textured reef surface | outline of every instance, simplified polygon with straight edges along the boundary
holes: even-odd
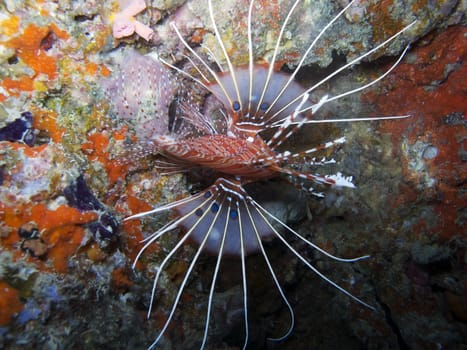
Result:
[[[123,111],[110,107],[109,91],[119,94],[124,87],[112,86],[112,75],[125,69],[137,76],[151,71],[130,52],[155,53],[189,70],[191,64],[184,59],[184,48],[168,24],[175,22],[186,40],[204,56],[211,47],[216,57],[222,57],[215,40],[205,1],[152,0],[139,7],[139,1],[0,1],[0,349],[142,349],[150,345],[166,319],[171,297],[188,266],[182,255],[169,266],[162,282],[163,292],[150,318],[146,318],[155,267],[177,235],[152,246],[133,272],[131,266],[145,236],[167,222],[167,216],[122,222],[124,217],[182,197],[198,189],[203,178],[160,174],[151,157],[132,146],[149,121],[136,118],[130,122]],[[467,347],[467,200],[466,187],[467,135],[466,112],[467,90],[467,33],[464,1],[450,0],[360,0],[326,33],[309,56],[297,79],[304,87],[374,46],[417,18],[414,28],[360,64],[344,72],[321,88],[332,95],[369,82],[390,67],[407,42],[414,42],[401,64],[385,79],[368,90],[327,107],[326,116],[412,115],[404,120],[342,124],[306,128],[291,141],[295,145],[311,145],[345,135],[347,142],[335,153],[337,170],[355,178],[356,190],[329,190],[323,199],[295,197],[297,193],[282,193],[282,200],[266,199],[283,211],[294,212],[288,216],[296,230],[331,253],[341,256],[371,255],[370,259],[351,265],[338,264],[302,250],[327,276],[377,308],[376,312],[356,304],[312,274],[281,247],[271,242],[271,261],[280,268],[279,277],[296,313],[295,331],[279,345],[266,340],[288,326],[287,308],[279,302],[263,269],[255,268],[258,257],[249,257],[250,323],[250,348],[311,349],[459,349]],[[204,329],[206,295],[211,276],[200,269],[194,276],[161,346],[165,348],[197,348]],[[237,349],[242,343],[242,293],[238,270],[225,271],[213,305],[212,348]],[[293,17],[278,57],[284,71],[292,70],[310,42],[347,1],[311,1]],[[248,0],[213,1],[217,23],[233,62],[238,65],[248,63],[246,34]],[[255,58],[265,62],[271,57],[280,25],[293,1],[259,1],[253,22]],[[211,266],[215,258],[205,257],[201,266]],[[259,194],[274,191],[267,187],[255,189]],[[147,101],[142,90],[138,101]]]

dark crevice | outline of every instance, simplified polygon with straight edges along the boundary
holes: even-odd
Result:
[[[386,322],[396,336],[398,341],[399,347],[400,349],[405,350],[411,350],[410,346],[406,343],[398,326],[394,319],[392,318],[391,311],[388,305],[381,300],[378,294],[378,293],[375,292],[375,296],[376,300],[381,307],[384,313]]]
[[[47,51],[51,49],[55,43],[57,39],[57,38],[56,34],[52,31],[49,31],[45,37],[41,40],[40,44],[40,48],[45,51]]]
[[[90,21],[94,20],[94,18],[98,15],[96,14],[92,14],[86,15],[82,14],[78,14],[73,17],[74,21],[81,22]]]
[[[18,57],[15,55],[12,56],[7,59],[8,64],[13,65],[18,63],[19,61]]]

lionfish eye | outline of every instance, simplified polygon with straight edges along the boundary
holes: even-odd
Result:
[[[239,101],[234,101],[232,105],[233,110],[235,111],[239,111],[240,109],[240,105]]]
[[[268,109],[267,108],[269,107],[269,104],[266,102],[263,102],[260,106],[260,110],[264,111]]]

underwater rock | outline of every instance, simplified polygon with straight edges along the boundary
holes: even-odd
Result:
[[[39,235],[39,231],[36,224],[37,223],[31,222],[24,224],[19,227],[18,231],[18,235],[22,238],[28,239],[33,238],[37,238]]]
[[[22,112],[20,118],[16,119],[10,123],[0,129],[0,141],[9,141],[13,142],[17,141],[22,142],[29,146],[33,146],[35,140],[35,136],[33,126],[33,116],[31,112]]]
[[[405,35],[409,42],[424,35],[442,23],[446,24],[467,23],[464,14],[465,4],[457,0],[445,0],[431,3],[421,0],[412,0],[408,1],[396,0],[389,5],[385,2],[357,1],[347,13],[345,20],[337,21],[329,32],[320,40],[306,58],[305,64],[316,64],[324,68],[340,57],[349,61],[358,56],[368,49],[392,35],[395,31],[417,18],[416,29]],[[315,2],[293,16],[292,24],[287,28],[285,44],[280,47],[279,60],[291,67],[297,64],[308,44],[331,19],[337,8],[345,6],[348,2],[339,1]],[[247,31],[246,22],[248,7],[244,1],[222,1],[213,3],[214,13],[220,32],[224,34],[223,40],[227,43],[229,54],[237,64],[247,63],[247,43],[243,34]],[[295,1],[288,0],[277,2],[262,2],[255,7],[253,17],[256,39],[253,44],[256,60],[270,60],[280,26],[278,23],[287,13]],[[188,1],[180,8],[176,2],[171,10],[177,9],[170,17],[180,28],[183,35],[190,41],[197,42],[202,41],[204,45],[213,50],[216,57],[224,57],[217,47],[205,1]],[[162,52],[167,53],[173,52],[177,42],[168,23],[161,23],[155,30],[162,40],[163,45]],[[370,61],[382,56],[392,56],[403,50],[405,38],[401,38],[384,49],[368,57]],[[201,46],[200,51],[208,55],[206,48]],[[222,13],[230,13],[223,17]],[[232,24],[232,18],[237,19]],[[202,40],[198,38],[201,32]]]
[[[23,309],[23,305],[20,299],[20,296],[18,290],[14,288],[4,281],[0,281],[0,326],[5,326],[9,324],[13,318]]]
[[[70,206],[85,211],[93,210],[99,212],[98,219],[99,220],[88,223],[88,227],[89,229],[100,244],[106,241],[114,241],[117,239],[118,223],[116,219],[94,195],[88,187],[84,179],[83,175],[79,175],[68,187],[64,188],[64,194]]]
[[[45,257],[46,253],[47,255],[48,247],[47,245],[42,239],[38,238],[31,238],[24,240],[21,244],[21,249],[24,251],[29,253],[32,257],[36,257],[40,258]]]

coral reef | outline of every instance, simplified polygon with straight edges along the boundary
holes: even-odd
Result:
[[[7,1],[0,3],[0,347],[8,349],[41,348],[143,348],[150,344],[165,320],[174,286],[188,267],[182,258],[171,265],[163,281],[164,292],[150,319],[145,318],[154,270],[164,252],[164,244],[152,246],[132,272],[131,265],[145,236],[166,222],[167,217],[121,222],[124,217],[179,198],[197,189],[205,174],[166,176],[141,146],[156,125],[142,114],[130,119],[125,104],[140,108],[155,108],[159,119],[170,112],[171,88],[162,97],[151,90],[134,101],[120,99],[120,107],[110,106],[109,93],[128,96],[174,78],[143,53],[157,54],[189,72],[193,69],[169,23],[173,21],[199,54],[208,55],[206,47],[218,51],[205,1],[100,2],[96,1]],[[344,134],[348,141],[337,153],[343,172],[354,177],[358,190],[332,191],[323,199],[298,200],[295,207],[278,206],[276,210],[295,213],[295,228],[329,251],[345,257],[370,253],[372,258],[355,266],[342,267],[310,255],[323,272],[378,308],[376,313],[356,305],[304,271],[299,264],[271,241],[271,260],[282,267],[279,276],[296,312],[297,325],[293,335],[278,346],[282,349],[383,348],[463,348],[467,343],[466,213],[465,185],[466,139],[465,103],[466,55],[465,2],[452,0],[429,2],[422,0],[361,0],[317,44],[298,77],[303,86],[311,83],[341,62],[349,61],[417,18],[416,26],[399,39],[323,87],[331,95],[369,81],[387,68],[408,42],[415,42],[403,62],[392,74],[361,96],[350,97],[325,111],[339,116],[411,114],[406,120],[309,128],[297,135],[292,142],[311,144]],[[308,7],[294,15],[279,57],[284,70],[294,69],[307,45],[346,1],[304,1]],[[263,348],[272,328],[276,336],[287,326],[288,316],[260,267],[250,269],[252,295],[251,348]],[[164,343],[167,348],[192,348],[192,337],[199,339],[204,329],[205,297],[211,276],[198,271]],[[218,347],[235,347],[242,320],[238,274],[234,268],[223,275],[219,292],[215,297],[212,344]],[[246,20],[247,0],[214,1],[215,18],[235,64],[247,63]],[[258,1],[254,12],[255,60],[266,61],[271,57],[280,22],[294,1]],[[118,74],[154,74],[145,86],[118,86]],[[185,87],[199,93],[199,88],[180,77]],[[206,257],[202,264],[213,264],[212,258]]]

